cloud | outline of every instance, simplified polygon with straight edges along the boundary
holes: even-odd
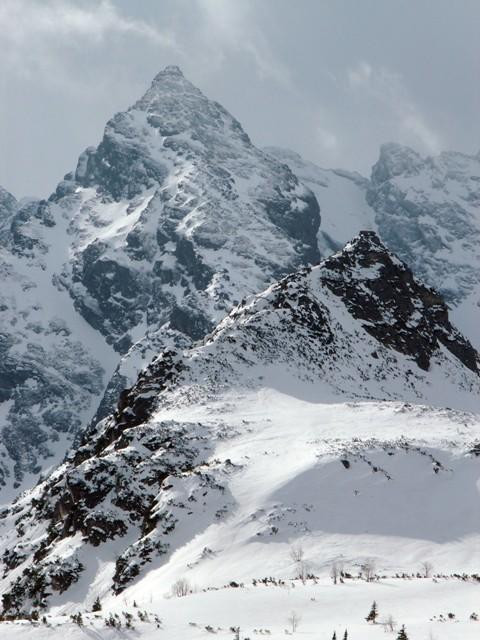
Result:
[[[134,37],[150,44],[173,50],[177,46],[171,33],[165,32],[139,19],[134,19],[124,15],[108,0],[87,0],[81,4],[66,0],[3,0],[0,4],[0,41],[2,52],[3,66],[14,72],[24,75],[41,72],[55,82],[55,73],[62,74],[67,63],[68,52],[77,51],[85,47],[99,46],[114,38]]]
[[[372,77],[373,70],[370,64],[364,61],[362,61],[355,67],[347,70],[348,82],[352,88],[364,86],[368,86],[369,83]]]
[[[288,87],[291,83],[291,76],[288,68],[274,54],[263,31],[259,28],[259,21],[256,12],[260,11],[260,5],[249,0],[236,1],[220,0],[195,0],[203,23],[203,44],[209,48],[213,58],[219,66],[224,64],[229,54],[236,54],[245,55],[254,64],[257,74],[262,78],[272,79],[279,84]]]
[[[33,39],[53,37],[57,39],[80,38],[96,42],[103,41],[109,34],[131,34],[144,37],[165,45],[172,45],[170,36],[159,31],[141,20],[128,18],[119,13],[118,9],[108,0],[102,0],[87,2],[80,6],[68,0],[2,0],[0,7],[0,22],[3,26],[1,39],[9,43],[19,45],[28,43]]]
[[[339,144],[337,136],[334,132],[326,128],[321,126],[317,126],[316,130],[317,138],[318,142],[323,149],[327,151],[334,151],[338,148]]]
[[[347,87],[352,92],[362,94],[382,106],[387,107],[390,114],[396,122],[399,131],[409,135],[419,142],[429,153],[438,153],[442,147],[441,137],[428,125],[423,115],[409,94],[400,74],[395,73],[383,67],[376,68],[366,61],[360,61],[357,65],[347,70]]]

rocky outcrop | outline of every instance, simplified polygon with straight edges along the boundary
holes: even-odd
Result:
[[[358,238],[341,253],[326,260],[323,264],[321,280],[334,294],[340,297],[353,317],[361,319],[364,328],[382,344],[413,358],[420,368],[427,371],[433,354],[443,345],[466,367],[479,374],[479,356],[473,346],[450,324],[447,305],[436,291],[420,283],[408,268],[387,251],[374,231],[363,231]]]
[[[337,170],[325,170],[287,150],[269,147],[268,152],[291,167],[300,180],[314,192],[322,210],[322,223],[318,233],[319,250],[324,258],[335,252],[361,230],[374,230],[388,248],[402,259],[423,282],[439,291],[451,308],[454,323],[480,348],[478,313],[480,301],[480,255],[477,248],[480,237],[480,157],[454,152],[445,152],[436,157],[424,158],[410,148],[389,142],[381,147],[379,160],[373,167],[370,181],[354,173]]]

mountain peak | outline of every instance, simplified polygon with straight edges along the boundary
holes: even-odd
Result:
[[[158,75],[162,74],[165,75],[169,75],[182,76],[183,78],[183,73],[178,65],[167,65]]]
[[[381,145],[379,159],[372,169],[372,181],[375,183],[380,183],[393,177],[404,174],[409,175],[415,175],[424,164],[424,159],[415,151],[409,147],[396,143],[390,142]]]
[[[179,66],[175,65],[169,65],[157,73],[152,82],[152,86],[163,82],[168,79],[169,80],[174,79],[185,80],[185,76]]]
[[[343,250],[327,259],[320,265],[322,283],[341,299],[352,316],[362,321],[364,329],[384,345],[413,359],[421,370],[429,371],[431,358],[441,345],[445,348],[466,367],[478,375],[479,371],[479,357],[472,345],[451,325],[448,315],[448,308],[440,295],[433,289],[417,281],[408,267],[385,247],[375,231],[361,231]]]
[[[351,250],[351,248],[356,247],[362,244],[369,244],[376,247],[381,247],[384,251],[388,251],[387,250],[381,241],[376,231],[372,230],[360,230],[357,236],[352,239],[351,242],[347,244],[344,250]]]

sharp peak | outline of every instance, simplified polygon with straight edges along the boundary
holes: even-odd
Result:
[[[141,110],[146,110],[150,108],[152,104],[156,104],[158,100],[165,96],[181,98],[183,99],[186,95],[205,98],[200,89],[190,82],[184,75],[180,67],[173,65],[168,65],[158,73],[153,79],[150,86],[140,99],[131,106]]]
[[[375,263],[385,264],[386,261],[402,269],[408,268],[383,242],[375,231],[371,230],[362,230],[348,242],[336,253],[324,259],[316,268],[321,270],[323,267],[330,268],[339,262],[342,263],[346,260],[350,263],[352,262],[359,263],[361,267],[370,266]]]
[[[168,65],[154,77],[149,88],[137,104],[138,105],[145,101],[148,102],[156,99],[165,92],[171,94],[177,94],[182,95],[186,93],[202,95],[200,90],[185,77],[180,67],[173,65]]]
[[[166,78],[175,78],[173,77],[181,78],[185,78],[183,73],[179,66],[175,65],[168,65],[156,75],[153,80],[154,83],[162,80]]]
[[[360,230],[358,234],[351,239],[340,251],[340,253],[343,251],[352,249],[365,244],[373,245],[383,251],[389,252],[385,245],[382,242],[376,231],[372,230]]]

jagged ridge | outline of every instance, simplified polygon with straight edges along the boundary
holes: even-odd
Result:
[[[213,522],[218,515],[235,508],[228,490],[228,477],[239,470],[230,460],[208,459],[215,442],[229,433],[228,428],[218,433],[204,423],[185,423],[161,419],[162,408],[215,400],[232,390],[285,386],[293,395],[310,393],[319,401],[327,397],[346,399],[386,399],[452,402],[458,394],[461,406],[470,395],[478,399],[480,384],[478,372],[479,356],[467,341],[450,325],[445,305],[437,294],[415,280],[407,267],[387,251],[374,233],[364,232],[341,251],[318,266],[297,271],[235,308],[200,345],[182,352],[166,351],[141,374],[136,385],[122,395],[116,413],[86,433],[80,446],[58,470],[3,515],[8,521],[15,516],[16,532],[6,544],[3,559],[10,586],[3,599],[6,612],[30,606],[46,606],[51,589],[61,592],[80,578],[90,545],[99,546],[117,538],[128,539],[116,561],[111,587],[118,593],[138,574],[145,563],[172,550],[171,540],[193,535],[198,522]],[[63,540],[77,540],[65,556]],[[435,384],[440,382],[442,398],[435,398]],[[43,535],[38,535],[37,523],[42,523]]]

